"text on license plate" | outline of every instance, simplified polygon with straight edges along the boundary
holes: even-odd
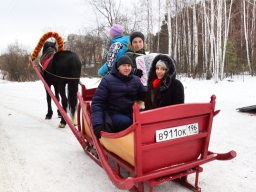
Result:
[[[159,130],[156,131],[156,142],[159,142],[174,139],[188,136],[196,134],[198,134],[199,129],[198,124],[199,123],[195,123],[191,124],[175,127]]]

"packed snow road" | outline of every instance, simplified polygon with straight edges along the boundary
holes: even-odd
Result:
[[[46,192],[52,192],[56,191],[66,192],[75,191],[79,192],[90,191],[99,192],[103,191],[116,192],[123,191],[116,188],[111,182],[102,168],[100,167],[85,154],[79,143],[67,125],[64,129],[57,128],[60,120],[57,117],[56,107],[53,102],[54,114],[52,120],[44,120],[47,109],[46,100],[46,94],[42,82],[12,83],[0,80],[0,191],[9,192],[27,192],[31,191]],[[211,94],[216,94],[217,98],[217,102],[216,109],[221,109],[221,111],[214,119],[210,149],[215,152],[226,152],[234,149],[237,153],[237,157],[230,161],[214,161],[203,165],[204,171],[200,174],[199,181],[199,185],[203,191],[212,192],[220,191],[235,192],[241,191],[246,192],[250,192],[255,190],[254,183],[256,176],[256,137],[255,132],[256,118],[236,112],[234,108],[255,104],[256,98],[256,91],[251,89],[256,84],[256,79],[249,79],[245,82],[229,82],[225,81],[215,84],[210,81],[200,81],[188,79],[182,79],[185,89],[186,102],[209,102]],[[182,186],[173,182],[167,182],[154,188],[155,192],[177,191],[182,192],[188,192],[189,190]],[[83,83],[90,80],[82,79]],[[251,87],[250,91],[247,89]]]

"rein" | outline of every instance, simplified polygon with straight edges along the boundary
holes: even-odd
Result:
[[[76,78],[66,77],[60,76],[53,74],[46,70],[44,70],[44,71],[53,76],[64,79],[79,79],[81,78]],[[43,70],[43,65],[42,67],[41,63],[39,63],[40,66]]]

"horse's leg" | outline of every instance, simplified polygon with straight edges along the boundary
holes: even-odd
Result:
[[[54,85],[55,96],[59,103],[59,95],[58,86],[56,85]],[[62,116],[59,110],[57,110],[58,118],[61,118]]]
[[[71,115],[71,120],[74,126],[75,125],[76,127],[77,123],[77,118],[76,113],[73,115]]]
[[[47,101],[48,111],[46,115],[45,119],[51,119],[53,114],[51,103],[51,98],[47,90],[45,88],[46,92],[46,97]],[[50,88],[50,85],[49,86]]]
[[[61,103],[63,108],[66,113],[67,111],[67,99],[65,91],[65,81],[60,81],[59,85],[58,86],[58,90],[61,97]],[[61,122],[60,120],[59,128],[64,128],[66,124],[66,122],[64,118],[62,116],[61,118]]]
[[[78,90],[79,79],[71,79],[73,80],[68,80],[68,102],[71,114],[71,119],[73,124],[76,125],[77,125],[76,111],[77,107],[77,97],[76,97]]]

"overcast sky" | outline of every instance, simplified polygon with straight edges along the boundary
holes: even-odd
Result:
[[[37,44],[39,40],[44,33],[48,31],[53,30],[57,32],[62,36],[66,36],[71,33],[77,33],[87,26],[92,24],[90,18],[92,15],[88,6],[85,5],[84,1],[80,0],[11,0],[0,0],[0,54],[7,49],[8,45],[13,44],[17,42],[22,45],[27,49],[32,51]]]

